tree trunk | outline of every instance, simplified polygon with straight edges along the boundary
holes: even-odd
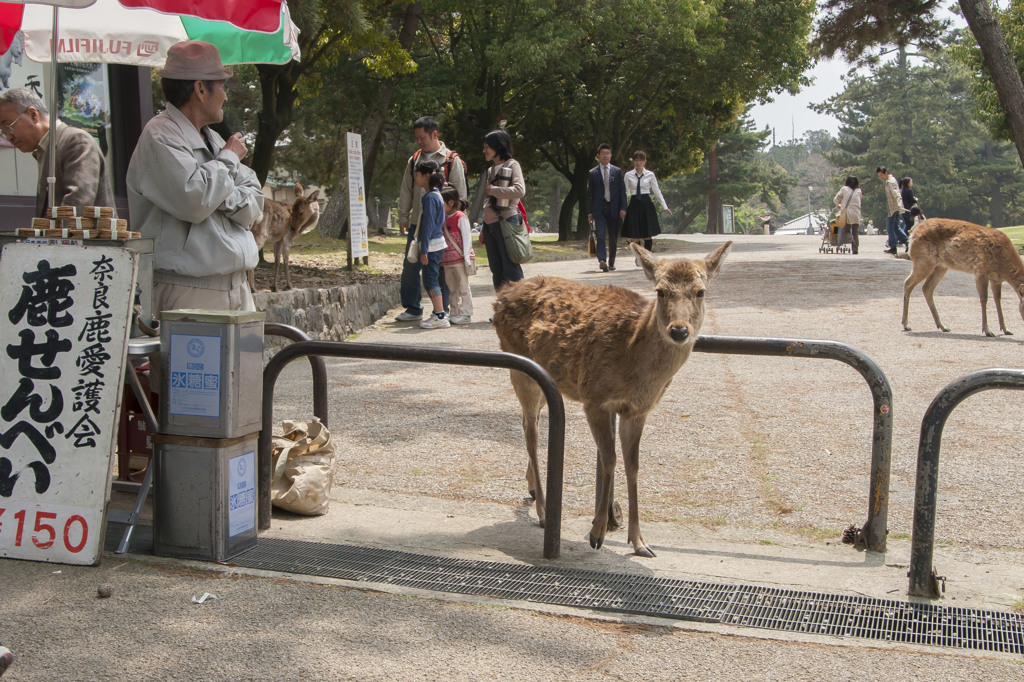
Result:
[[[264,184],[271,168],[277,139],[294,119],[293,106],[298,94],[295,88],[295,75],[293,70],[297,62],[291,62],[283,65],[265,64],[257,65],[261,88],[262,108],[258,116],[258,131],[252,154],[252,169],[256,174],[261,184]]]
[[[364,181],[367,188],[367,200],[372,194],[372,179],[379,150],[383,135],[383,125],[397,89],[397,81],[391,78],[377,91],[376,100],[361,124]],[[339,175],[331,190],[330,195],[331,199],[318,225],[318,231],[322,236],[340,238],[347,236],[349,229],[348,175],[347,171]],[[411,47],[422,16],[422,2],[415,2],[408,5],[400,16],[394,18],[392,24],[395,29],[399,29],[399,42],[402,48],[408,51]]]
[[[912,125],[911,108],[907,106],[900,106],[902,130],[900,155],[903,169],[912,165],[912,160],[909,153],[910,143],[912,139]],[[907,92],[907,86],[909,82],[909,72],[907,51],[905,45],[898,45],[898,88],[900,92]]]
[[[1024,85],[1006,41],[1004,33],[992,14],[988,0],[959,0],[959,4],[970,28],[981,49],[985,61],[992,75],[993,83],[1013,134],[1017,151],[1022,163],[1024,163]]]
[[[549,205],[549,226],[548,231],[550,232],[559,225],[560,211],[560,207],[562,200],[560,185],[556,184],[552,189]]]
[[[717,140],[709,152],[709,171],[710,189],[708,197],[707,221],[706,234],[718,234],[722,233],[721,216],[721,205],[716,190],[718,179]]]

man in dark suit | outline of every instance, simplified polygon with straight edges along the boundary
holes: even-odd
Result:
[[[603,143],[598,148],[597,158],[600,164],[589,171],[588,186],[588,203],[589,211],[588,220],[595,228],[597,244],[597,254],[600,268],[604,271],[615,270],[615,261],[617,246],[617,240],[626,211],[627,199],[624,178],[620,168],[610,164],[612,153],[610,145]],[[606,237],[609,247],[606,253]]]

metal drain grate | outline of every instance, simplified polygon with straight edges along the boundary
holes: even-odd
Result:
[[[585,608],[613,612],[734,625],[793,632],[1010,653],[1024,653],[1024,618],[1018,614],[841,595],[834,595],[755,586],[719,584],[541,566],[533,566],[447,558],[392,550],[268,538],[261,538],[257,546],[230,561],[240,567],[394,585],[435,591]],[[152,552],[152,529],[138,526],[131,542],[132,552]],[[106,551],[116,550],[120,525],[109,523]]]

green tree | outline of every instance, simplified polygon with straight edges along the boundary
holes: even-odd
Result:
[[[511,12],[506,5],[435,0],[425,4],[423,31],[432,52],[423,59],[434,68],[420,68],[420,77],[439,78],[452,87],[444,125],[459,148],[477,148],[484,132],[505,122],[515,139],[517,156],[528,170],[547,164],[572,183],[560,209],[559,232],[561,239],[586,234],[586,179],[599,141],[612,144],[620,165],[632,149],[643,148],[651,153],[653,164],[663,176],[699,165],[702,155],[751,100],[767,97],[774,90],[799,86],[809,59],[806,42],[813,2],[801,0],[768,3],[680,0],[521,0]]]
[[[879,165],[886,165],[897,177],[908,175],[914,178],[916,192],[927,215],[962,219],[1001,226],[1012,216],[1019,216],[1020,204],[1016,200],[1023,178],[1009,145],[996,143],[974,116],[975,105],[970,93],[968,71],[948,56],[936,53],[927,65],[909,68],[905,83],[895,62],[875,67],[869,74],[848,79],[846,90],[829,100],[824,109],[842,121],[836,148],[825,156],[842,170],[835,184],[848,173],[859,177],[864,194],[863,207],[865,219],[872,218],[879,222],[886,214],[884,194],[873,170]],[[909,114],[910,139],[896,132]]]
[[[872,48],[888,44],[904,48],[911,43],[933,47],[946,28],[943,22],[935,19],[935,12],[940,4],[937,0],[878,0],[869,3],[856,0],[826,0],[822,5],[824,16],[818,23],[816,41],[819,53],[830,57],[841,51],[851,62]],[[1024,83],[1002,28],[996,18],[988,0],[959,0],[959,6],[978,45],[1021,161],[1024,162]]]

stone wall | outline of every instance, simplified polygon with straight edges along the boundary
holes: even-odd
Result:
[[[398,281],[384,284],[365,284],[313,289],[299,289],[280,292],[255,292],[254,297],[257,310],[266,311],[266,322],[277,322],[293,326],[305,332],[315,340],[340,341],[373,324],[389,310],[399,304],[401,298]],[[268,345],[272,347],[285,343],[268,337]]]

